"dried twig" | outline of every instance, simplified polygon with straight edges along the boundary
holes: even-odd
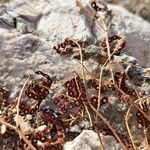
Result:
[[[100,150],[104,150],[104,146],[102,140],[101,135],[97,127],[96,126],[96,130],[100,143]]]
[[[70,116],[72,118],[62,120],[65,122],[71,122],[69,123],[70,127],[78,118],[78,116],[76,117],[74,117],[71,113]]]
[[[91,78],[93,78],[93,76],[84,64],[81,64],[82,63],[79,61],[78,60],[76,61],[80,63],[81,66],[82,65],[84,68]]]
[[[128,116],[131,114],[129,114],[131,106],[130,106],[125,116],[125,123],[127,130],[128,133],[131,140],[132,145],[134,150],[136,150],[136,147],[134,143],[133,137],[130,130],[128,123],[128,119],[129,120],[131,116]]]
[[[84,102],[84,106],[86,111],[89,118],[90,124],[92,128],[93,126],[93,124],[92,119],[90,113],[86,104]]]
[[[86,81],[85,83],[86,79],[85,81],[85,74],[84,69],[83,65],[84,67],[83,60],[82,49],[79,43],[74,40],[71,40],[78,46],[80,55],[80,60],[81,64],[82,74],[84,85],[85,87],[86,85]]]
[[[6,122],[5,121],[4,117],[2,116],[0,116],[0,123],[5,125],[10,128],[16,130],[16,127]]]
[[[101,69],[99,77],[99,86],[98,95],[98,99],[97,112],[99,112],[101,99],[101,89],[102,85],[101,87],[102,81],[102,77],[103,71],[103,67],[101,67]],[[96,121],[97,123],[97,118],[98,114],[96,114]]]
[[[5,117],[0,116],[0,123],[5,125],[10,128],[16,131],[19,135],[24,141],[28,146],[30,148],[33,150],[37,150],[36,149],[32,144],[25,136],[20,129],[15,126],[11,125],[11,124],[6,122],[4,118]]]
[[[17,115],[16,126],[18,129],[19,125],[19,106],[21,99],[21,97],[25,88],[26,85],[30,77],[31,76],[29,76],[24,83],[24,84],[21,90],[18,98],[16,107],[17,111],[16,117]]]
[[[108,56],[109,62],[111,58],[110,48],[108,38],[108,33],[106,29],[105,32],[105,36],[107,49]]]
[[[37,150],[36,149],[32,144],[25,136],[21,130],[19,128],[19,106],[21,99],[22,94],[27,83],[29,79],[29,77],[28,77],[25,82],[23,86],[19,95],[16,107],[17,111],[17,115],[16,113],[17,118],[16,122],[16,126],[11,125],[11,124],[6,122],[4,118],[4,117],[1,116],[0,119],[0,123],[1,123],[14,130],[15,130],[24,141],[28,146],[30,148],[33,150]]]
[[[150,149],[148,140],[147,135],[147,130],[149,129],[150,125],[146,128],[144,126],[143,133],[144,131],[145,142],[146,146],[144,146],[148,148],[146,149],[149,149],[149,147]]]
[[[99,117],[99,118],[103,120],[104,122],[110,129],[116,138],[120,143],[124,150],[126,150],[126,147],[125,146],[118,135],[117,134],[109,123],[98,111],[98,110],[95,109],[91,104],[88,98],[88,103],[93,110]],[[106,26],[104,27],[105,24],[104,24],[103,20],[101,20],[102,24],[99,22],[98,22],[103,31],[104,31],[106,40],[107,47],[108,57],[108,61],[110,61],[111,57],[110,49],[109,45],[108,36],[108,32],[107,34],[108,28]],[[78,5],[82,10],[85,10],[80,1],[81,0],[76,0],[76,2]],[[102,74],[100,72],[100,80],[98,81],[101,81]],[[93,18],[94,18],[91,14],[89,15]],[[100,90],[99,92],[99,98],[100,96]],[[100,104],[100,99],[99,101],[99,106]],[[80,53],[80,57],[82,56]],[[104,63],[104,64],[105,65],[107,62]],[[89,14],[88,11],[87,13]],[[101,84],[100,82],[99,85]],[[110,28],[110,25],[109,26]]]

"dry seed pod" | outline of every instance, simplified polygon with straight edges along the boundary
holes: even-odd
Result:
[[[9,96],[10,95],[8,90],[3,87],[0,86],[0,98],[3,99],[7,99]]]
[[[68,38],[66,38],[63,43],[59,43],[59,44],[54,46],[53,49],[57,51],[56,52],[63,55],[63,54],[67,54],[72,52],[74,50],[72,49],[79,46],[72,40]],[[77,41],[80,46],[83,47],[87,44],[85,42]]]
[[[110,52],[113,53],[119,53],[125,46],[125,40],[119,36],[115,35],[114,35],[110,37],[109,36],[108,40],[110,47]],[[100,46],[102,50],[103,51],[107,52],[107,49],[106,40],[103,40],[100,44]]]
[[[49,89],[52,83],[52,79],[49,77],[50,76],[40,71],[38,71],[34,73],[39,74],[43,76],[46,80],[44,80],[43,79],[42,84],[40,84],[36,81],[32,81],[28,86],[25,92],[25,93],[28,97],[29,98],[33,98],[33,99],[41,101],[42,100],[46,98],[46,97],[49,93]]]
[[[138,111],[136,112],[137,122],[143,126],[145,126],[147,128],[149,125],[149,121],[141,114],[142,113]]]
[[[58,44],[58,45],[53,47],[54,51],[55,49],[57,53],[62,54],[66,54],[72,52],[74,46],[75,48],[76,45],[73,41],[68,38],[66,38],[63,43]]]
[[[86,93],[84,85],[82,82],[82,81],[79,76],[77,76],[73,78],[65,83],[65,86],[67,90],[68,95],[71,97],[75,98],[79,101],[81,102],[86,101]]]
[[[108,7],[107,9],[107,5],[100,0],[92,0],[90,3],[91,7],[96,11],[107,11]]]

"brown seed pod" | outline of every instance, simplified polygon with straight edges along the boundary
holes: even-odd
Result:
[[[74,46],[75,48],[76,46],[76,45],[73,41],[68,38],[66,38],[63,43],[61,43],[53,47],[54,51],[55,49],[57,53],[62,54],[67,54],[71,52],[72,52]]]
[[[143,126],[145,126],[147,128],[149,126],[149,122],[148,121],[141,113],[141,112],[138,111],[136,112],[137,122]]]
[[[98,102],[98,97],[96,96],[94,96],[90,98],[91,104],[96,108],[97,108]],[[107,103],[108,101],[108,97],[106,96],[102,96],[100,100],[100,106],[101,106]]]
[[[0,99],[5,99],[5,100],[9,98],[10,94],[8,90],[5,88],[1,86],[0,87]]]
[[[114,54],[119,53],[120,53],[120,52],[125,46],[125,40],[119,36],[118,35],[114,35],[110,37],[109,36],[108,40],[110,47],[110,52],[112,53],[116,53]],[[100,47],[102,50],[103,51],[107,52],[107,49],[106,40],[104,40],[100,43]]]
[[[49,89],[52,83],[52,79],[46,74],[40,71],[38,71],[34,73],[39,74],[43,76],[46,80],[44,80],[43,79],[42,84],[37,82],[38,81],[32,81],[28,86],[25,92],[25,93],[28,97],[29,98],[33,98],[33,99],[41,101],[42,100],[46,98],[46,97],[49,93]]]
[[[92,8],[96,11],[107,11],[108,9],[106,4],[99,0],[91,0],[90,4]]]
[[[77,76],[73,78],[65,83],[65,87],[67,90],[68,95],[73,98],[75,98],[80,102],[82,103],[83,102],[87,101],[86,97],[86,93],[84,83],[83,85],[82,81],[79,76]]]
[[[54,50],[56,50],[56,52],[62,55],[64,54],[68,54],[72,52],[74,48],[77,48],[78,46],[74,41],[68,38],[66,38],[63,43],[58,44],[53,47]],[[82,47],[83,47],[87,44],[85,42],[77,41],[78,44]]]

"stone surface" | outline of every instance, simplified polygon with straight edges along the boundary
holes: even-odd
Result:
[[[109,5],[109,7],[113,10],[115,14],[115,18],[113,22],[112,21],[112,26],[109,33],[110,35],[115,34],[117,34],[124,37],[126,40],[126,44],[125,51],[129,53],[131,55],[137,58],[139,64],[145,66],[145,67],[149,67],[150,62],[149,61],[150,54],[149,52],[150,46],[149,42],[150,36],[150,24],[139,17],[129,12],[125,9],[119,6],[113,5]],[[97,31],[97,28],[94,28],[94,35],[99,39],[100,39],[102,34],[99,30],[99,28]]]
[[[80,74],[79,67],[80,69],[80,64],[75,60],[71,60],[71,58],[66,56],[63,57],[55,53],[55,51],[51,48],[57,43],[64,40],[64,38],[69,37],[81,40],[94,42],[96,37],[99,39],[103,38],[96,27],[92,30],[93,22],[87,20],[86,16],[80,10],[76,5],[75,1],[70,1],[68,0],[64,2],[60,0],[52,1],[41,0],[37,1],[22,1],[14,0],[9,3],[0,7],[1,12],[0,37],[0,60],[2,60],[0,64],[0,80],[1,84],[8,87],[12,92],[11,98],[15,98],[18,88],[23,82],[22,80],[24,79],[27,72],[38,70],[42,70],[47,72],[57,80],[64,79],[76,72]],[[146,66],[150,64],[148,59],[150,54],[148,50],[149,50],[150,28],[150,24],[138,17],[133,15],[124,9],[120,7],[116,6],[111,6],[114,10],[117,16],[114,22],[113,30],[119,34],[125,36],[127,43],[126,50],[138,58],[138,62]],[[90,65],[92,62],[86,62],[87,68],[89,64],[90,66],[89,70],[93,71],[92,69],[96,67]],[[88,1],[84,0],[82,3],[85,8],[88,4]],[[14,23],[15,25],[14,18],[16,18],[17,24],[15,29]]]
[[[86,41],[92,45],[88,53],[90,55],[94,54],[92,50],[97,39],[101,40],[104,36],[92,19],[76,6],[75,1],[71,0],[52,0],[14,0],[0,7],[0,85],[5,87],[10,90],[11,94],[10,98],[15,100],[19,93],[21,88],[28,76],[32,76],[37,69],[49,74],[52,78],[53,82],[49,96],[51,97],[60,90],[60,86],[71,77],[76,74],[82,75],[81,65],[77,59],[73,59],[74,55],[70,54],[61,56],[52,49],[54,45],[63,41],[66,37]],[[145,66],[150,66],[150,62],[149,58],[150,54],[149,50],[150,48],[149,42],[150,36],[150,24],[139,17],[130,13],[125,9],[121,7],[113,5],[108,6],[113,9],[116,17],[112,24],[112,27],[109,34],[118,34],[125,37],[127,42],[125,50],[137,58],[137,60],[127,56],[126,54],[116,58],[116,61],[120,61],[124,60],[136,66],[136,62]],[[108,117],[113,125],[120,133],[125,133],[122,118],[127,108],[126,104],[118,103],[118,99],[114,97],[113,93],[110,93],[109,104],[104,105],[102,110],[105,117]],[[75,139],[75,143],[73,142],[71,146],[74,146],[79,144],[85,149],[97,149],[99,145],[96,135],[91,131],[83,131],[80,136]],[[91,74],[99,71],[99,64],[91,58],[84,61],[84,64]],[[147,81],[146,85],[141,85],[137,88],[144,88],[148,96],[150,93],[150,86]],[[82,0],[81,2],[85,9],[91,10],[87,0]],[[78,144],[80,137],[86,143],[84,146],[82,142]],[[91,133],[94,138],[89,140],[89,136]],[[135,124],[133,129],[137,129],[137,124]],[[135,136],[141,133],[135,132]],[[140,69],[142,71],[144,70],[138,66]],[[89,126],[89,124],[85,124],[85,126]],[[95,138],[96,143],[93,142]],[[78,52],[74,53],[78,55]],[[117,114],[120,117],[116,117]]]
[[[24,119],[25,118],[19,115],[18,117],[17,114],[14,118],[14,121],[19,124],[21,131],[25,134],[29,134],[33,132],[34,130],[31,126],[29,122],[28,121]]]
[[[116,6],[112,8],[115,10],[113,11],[117,13],[116,21],[115,19],[114,23],[115,25],[114,30],[119,34],[125,36],[126,42],[127,40],[126,51],[128,52],[132,55],[137,58],[138,62],[142,65],[146,67],[147,65],[147,68],[150,64],[150,63],[149,59],[150,55],[149,51],[150,47],[149,41],[150,37],[150,24],[145,21],[139,17],[136,16],[130,13],[124,9],[120,7],[117,6],[116,8]]]
[[[100,146],[100,143],[97,135],[94,131],[90,130],[83,130],[81,134],[74,139],[73,141],[67,142],[64,144],[64,150],[80,150],[78,149],[83,150],[99,150]],[[107,150],[120,150],[121,147],[120,146],[112,136],[102,136],[102,141],[104,145],[104,149]]]
[[[122,6],[126,8],[130,11],[138,15],[139,15],[145,19],[149,21],[150,21],[150,14],[149,16],[150,12],[150,0],[141,0],[143,1],[139,0],[125,0],[127,1],[121,0],[105,0],[108,2],[114,3]]]

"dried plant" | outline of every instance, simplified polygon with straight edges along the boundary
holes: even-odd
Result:
[[[71,55],[71,53],[78,52],[80,58],[79,62],[81,66],[81,75],[77,74],[66,80],[64,84],[62,84],[63,90],[58,93],[55,93],[54,97],[49,98],[49,94],[53,83],[53,79],[48,74],[37,70],[33,76],[42,76],[38,80],[33,77],[28,78],[25,82],[18,98],[16,102],[8,102],[10,92],[3,87],[0,87],[0,100],[1,108],[4,114],[0,118],[0,123],[14,130],[21,137],[17,144],[18,147],[24,149],[30,148],[31,149],[42,149],[61,150],[62,148],[68,133],[65,131],[73,125],[77,124],[78,120],[86,117],[89,121],[92,129],[96,131],[98,135],[101,144],[99,149],[105,149],[101,136],[103,130],[108,134],[114,136],[124,150],[131,148],[135,150],[139,148],[136,142],[136,137],[133,137],[129,124],[130,120],[133,115],[130,111],[131,106],[136,110],[136,121],[144,127],[143,134],[144,132],[143,142],[140,146],[142,150],[143,143],[146,143],[147,147],[149,146],[149,141],[147,134],[150,125],[149,110],[148,106],[150,98],[147,97],[136,89],[128,74],[130,68],[130,64],[124,62],[119,64],[113,62],[113,55],[120,55],[126,43],[125,38],[118,35],[109,36],[109,30],[115,17],[104,2],[95,0],[91,0],[90,5],[93,12],[89,12],[86,8],[84,8],[80,0],[76,0],[77,5],[82,11],[86,12],[88,16],[94,19],[99,29],[103,32],[105,37],[102,41],[98,41],[97,47],[99,51],[106,53],[106,59],[101,65],[99,62],[99,74],[94,75],[87,69],[84,63],[84,51],[86,47],[86,43],[71,38],[67,38],[62,42],[52,48],[60,55]],[[127,132],[130,137],[125,137],[119,134],[117,130],[113,126],[109,120],[109,119],[102,115],[101,108],[109,103],[109,95],[108,93],[115,92],[118,102],[122,102],[128,105],[128,110],[124,115]],[[20,115],[25,118],[29,115],[31,115],[30,123],[33,131],[29,133],[24,133],[21,129],[21,123],[19,120]],[[44,107],[40,106],[45,99],[48,99],[49,104]],[[89,89],[96,90],[95,95],[91,94]],[[45,124],[46,127],[37,131],[36,129]],[[8,130],[7,128],[0,132],[4,135]],[[116,71],[115,68],[118,64],[122,68]],[[18,116],[15,123],[11,116]],[[100,125],[102,123],[107,128],[102,129]],[[104,12],[104,16],[99,15],[98,12]],[[132,86],[130,91],[127,82]],[[103,76],[108,72],[107,79]],[[14,113],[13,109],[16,109]]]

